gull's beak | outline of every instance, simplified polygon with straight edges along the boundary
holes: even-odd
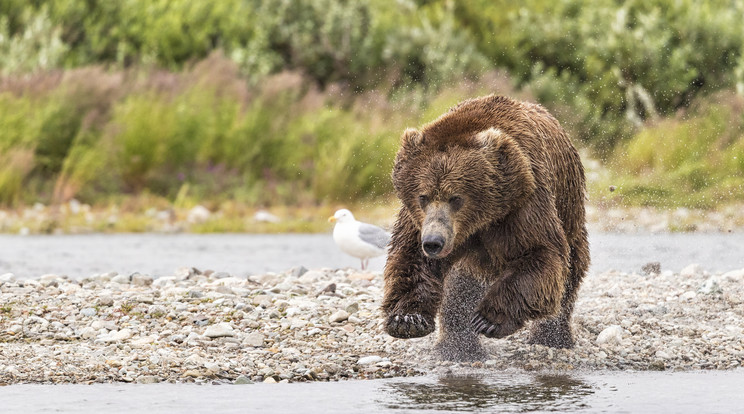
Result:
[[[328,222],[331,222],[332,223],[337,221],[336,217],[334,216],[332,216],[328,218]]]

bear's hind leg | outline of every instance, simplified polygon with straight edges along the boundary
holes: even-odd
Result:
[[[533,344],[538,344],[555,348],[573,348],[575,342],[570,325],[571,318],[580,285],[589,266],[589,251],[586,230],[582,229],[581,234],[572,245],[570,260],[571,268],[565,286],[565,291],[561,303],[561,310],[559,315],[553,318],[533,322],[530,332],[528,343]]]
[[[459,270],[454,270],[445,278],[443,290],[444,294],[439,314],[440,322],[439,338],[434,351],[439,359],[450,361],[477,361],[486,359],[488,355],[482,346],[470,323],[470,318],[483,297],[485,288],[482,282]]]

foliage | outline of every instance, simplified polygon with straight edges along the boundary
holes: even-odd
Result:
[[[697,104],[688,116],[665,119],[637,133],[633,138],[616,149],[611,164],[613,175],[611,184],[618,187],[612,197],[624,203],[661,206],[710,207],[722,202],[728,202],[740,199],[744,191],[744,97],[723,94]],[[603,182],[605,186],[611,183]]]
[[[0,205],[65,201],[74,197],[93,202],[120,194],[162,196],[174,202],[197,198],[234,199],[253,205],[318,203],[386,197],[390,191],[388,173],[400,130],[432,119],[460,99],[495,92],[528,96],[547,106],[568,130],[612,168],[614,178],[626,183],[611,197],[633,203],[660,204],[681,194],[674,204],[711,205],[711,200],[734,199],[741,189],[744,156],[738,100],[744,93],[744,1],[634,0],[529,0],[519,3],[497,0],[314,0],[127,0],[3,0],[0,11]],[[508,71],[508,75],[493,77],[494,67]],[[515,91],[505,79],[514,79],[521,91]]]
[[[629,136],[633,127],[640,128],[645,121],[672,114],[677,110],[689,106],[696,96],[718,90],[730,88],[737,82],[735,68],[741,63],[744,32],[740,23],[744,17],[744,3],[721,0],[701,3],[693,0],[615,1],[560,0],[547,7],[530,8],[526,6],[513,13],[505,30],[511,31],[504,44],[499,36],[494,40],[510,52],[505,57],[491,51],[491,56],[509,67],[511,73],[533,88],[540,101],[553,106],[566,107],[575,116],[573,128],[581,138],[606,154],[619,139]]]
[[[511,92],[509,84],[500,76],[487,76],[490,86],[465,83],[434,96],[430,104],[421,104],[416,93],[392,102],[379,93],[361,94],[355,100],[342,97],[343,90],[320,92],[297,73],[284,73],[267,78],[260,86],[252,86],[241,76],[236,64],[217,54],[183,72],[142,70],[111,72],[96,67],[67,71],[64,76],[54,73],[5,79],[6,91],[0,95],[0,127],[7,132],[0,136],[0,202],[4,205],[67,201],[74,197],[85,202],[100,202],[119,194],[152,194],[179,203],[184,199],[231,199],[251,205],[291,204],[296,205],[378,199],[391,193],[389,176],[400,133],[406,126],[419,123],[474,93],[483,94],[492,86]]]

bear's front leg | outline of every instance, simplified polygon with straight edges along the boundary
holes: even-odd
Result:
[[[385,276],[386,288],[382,308],[386,316],[385,329],[389,335],[399,338],[410,338],[426,336],[435,330],[435,324],[434,319],[441,300],[442,288],[441,279],[428,264],[420,265],[406,268],[401,271],[395,270],[390,266],[386,266]]]
[[[559,310],[567,272],[565,262],[556,249],[543,247],[533,249],[510,263],[505,271],[489,288],[483,300],[478,307],[471,321],[474,331],[492,338],[501,338],[512,334],[523,327],[528,320],[556,315]]]
[[[385,291],[382,307],[385,317],[385,330],[389,335],[399,338],[410,338],[426,336],[435,330],[434,318],[441,302],[442,290],[442,274],[441,263],[424,257],[420,247],[419,231],[414,227],[405,214],[401,214],[393,229],[391,248],[384,271]]]

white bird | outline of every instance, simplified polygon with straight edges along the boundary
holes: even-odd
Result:
[[[365,270],[370,258],[381,256],[386,253],[387,244],[390,240],[390,234],[381,228],[373,225],[357,221],[349,210],[342,209],[335,212],[334,216],[330,217],[327,221],[336,223],[333,232],[333,239],[342,251],[361,260],[361,264],[362,270]]]

